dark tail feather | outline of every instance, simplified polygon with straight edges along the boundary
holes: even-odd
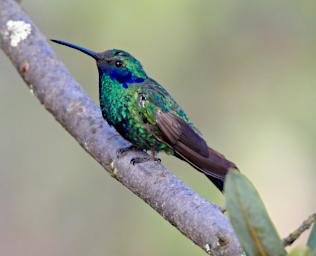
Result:
[[[223,192],[224,186],[224,181],[220,179],[215,178],[209,175],[207,175],[205,174],[208,179],[222,192]]]
[[[185,161],[199,171],[205,174],[210,181],[222,192],[223,191],[225,178],[229,170],[238,170],[237,166],[232,162],[228,160],[222,155],[216,151],[208,147],[209,152],[208,157],[201,156],[201,155],[178,148],[176,155],[180,159]]]

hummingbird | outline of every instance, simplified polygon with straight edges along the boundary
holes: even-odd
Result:
[[[208,146],[200,132],[173,98],[163,86],[147,75],[141,64],[137,59],[127,52],[119,49],[112,49],[101,52],[95,52],[86,48],[65,41],[52,39],[52,42],[66,46],[80,51],[90,56],[96,61],[99,75],[99,95],[100,107],[103,117],[109,124],[115,128],[117,132],[133,145],[122,149],[121,154],[132,150],[137,149],[151,152],[151,159],[161,161],[156,157],[156,153],[163,152],[183,160],[202,173],[222,192],[226,174],[231,170],[238,170],[237,166],[232,162],[228,160],[221,154]],[[131,160],[131,164],[137,164],[148,160],[149,159],[135,158]]]

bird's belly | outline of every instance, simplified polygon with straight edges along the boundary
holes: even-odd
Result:
[[[116,129],[122,136],[133,144],[142,149],[147,150],[154,150],[158,152],[161,151],[165,150],[168,146],[165,144],[158,141],[154,135],[146,129],[146,126],[142,123],[136,122],[134,122],[139,120],[137,120],[129,119],[127,120],[123,120],[119,123],[113,126],[116,128]]]

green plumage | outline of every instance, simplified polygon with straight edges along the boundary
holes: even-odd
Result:
[[[171,153],[174,151],[165,143],[163,143],[156,138],[161,136],[161,135],[155,119],[156,112],[160,109],[165,112],[173,112],[175,113],[193,127],[192,123],[177,103],[172,98],[166,90],[153,80],[148,77],[144,82],[138,83],[129,83],[128,88],[124,88],[119,82],[110,78],[110,75],[102,74],[100,78],[100,102],[101,110],[105,119],[119,131],[122,136],[141,149],[159,151],[167,151],[167,153]],[[150,129],[147,128],[150,124]]]
[[[203,173],[221,190],[223,190],[224,179],[228,171],[237,169],[236,165],[227,159],[222,155],[209,147],[197,129],[192,123],[181,108],[164,88],[146,74],[140,62],[127,52],[115,49],[99,53],[75,45],[64,41],[56,40],[52,41],[78,50],[94,58],[96,61],[99,73],[99,90],[100,106],[104,119],[118,131],[124,138],[128,140],[136,147],[143,150],[150,150],[155,160],[155,153],[161,151],[171,154],[187,162],[199,171]]]

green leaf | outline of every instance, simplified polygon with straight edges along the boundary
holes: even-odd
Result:
[[[289,256],[312,256],[310,249],[306,246],[301,246],[296,248],[295,248],[290,252]]]
[[[315,256],[316,254],[316,225],[314,222],[312,230],[307,243],[308,247],[313,251],[315,251]]]
[[[235,171],[230,171],[226,179],[225,186],[226,208],[227,208],[230,220],[238,238],[247,255],[252,256],[280,256],[287,255],[282,242],[275,229],[268,215],[263,203],[254,187],[247,178],[240,173]]]

